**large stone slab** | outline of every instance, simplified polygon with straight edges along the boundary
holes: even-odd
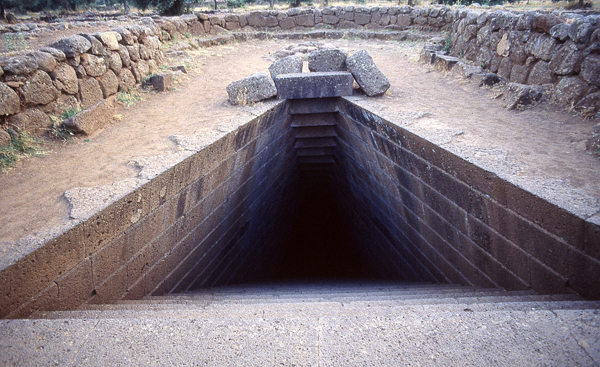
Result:
[[[278,75],[282,74],[297,73],[302,73],[303,61],[301,57],[297,55],[292,55],[283,58],[273,63],[269,68],[270,74],[273,79]]]
[[[234,104],[240,104],[244,105],[248,103],[252,103],[261,101],[275,96],[278,93],[270,76],[266,73],[260,72],[243,79],[238,80],[228,85],[226,89],[228,94],[230,103]]]
[[[64,122],[64,126],[74,130],[74,131],[88,135],[105,126],[111,121],[113,114],[113,109],[110,105],[107,100],[104,99],[91,107],[81,112]]]
[[[308,66],[310,71],[315,72],[347,71],[346,62],[347,54],[345,51],[338,49],[323,49],[319,50],[316,50],[309,53],[309,61]]]
[[[352,95],[352,87],[353,81],[352,74],[345,72],[315,72],[313,73],[300,73],[284,74],[280,75],[275,78],[275,83],[277,87],[277,94],[279,99],[294,99],[317,98],[348,96]]]
[[[348,69],[352,74],[363,91],[369,96],[375,96],[384,94],[390,86],[390,84],[386,76],[378,69],[373,60],[366,50],[361,50],[347,57],[346,62]]]

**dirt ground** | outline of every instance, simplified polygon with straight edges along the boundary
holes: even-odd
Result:
[[[25,159],[7,173],[0,173],[0,241],[7,245],[24,237],[67,225],[69,221],[69,206],[63,194],[71,188],[104,185],[136,176],[139,171],[132,162],[139,158],[176,153],[177,147],[169,137],[173,135],[211,134],[222,123],[251,115],[247,107],[229,105],[225,87],[233,81],[260,71],[267,71],[271,62],[268,56],[278,49],[304,41],[272,40],[229,44],[195,51],[194,66],[173,91],[165,93],[142,93],[143,100],[128,108],[121,106],[116,111],[120,118],[105,129],[87,137],[75,137],[72,142],[50,146],[51,152],[44,157]],[[375,98],[355,97],[357,101],[369,104],[384,116],[402,125],[401,117],[410,114],[420,116],[406,127],[424,135],[454,151],[464,151],[469,160],[497,161],[498,172],[515,177],[532,177],[551,186],[558,181],[584,196],[597,213],[600,208],[600,159],[585,152],[585,143],[596,120],[586,120],[570,114],[566,109],[544,105],[522,111],[509,111],[503,108],[501,99],[491,99],[492,93],[473,84],[429,69],[416,61],[422,44],[409,42],[342,40],[329,42],[349,51],[367,49],[379,67],[390,80],[392,87],[384,96]]]

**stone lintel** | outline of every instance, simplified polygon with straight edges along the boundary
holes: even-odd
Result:
[[[321,98],[347,96],[352,95],[353,78],[351,73],[347,72],[313,72],[309,73],[302,73],[280,74],[275,79],[279,99],[294,99]]]

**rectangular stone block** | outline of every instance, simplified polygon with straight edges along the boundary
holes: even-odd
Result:
[[[278,93],[278,98],[283,99],[295,99],[318,98],[348,96],[352,95],[353,76],[347,72],[314,72],[310,73],[302,73],[282,74],[274,78]]]

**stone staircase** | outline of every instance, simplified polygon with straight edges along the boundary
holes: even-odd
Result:
[[[578,295],[539,295],[532,291],[510,291],[442,284],[352,281],[323,282],[293,282],[221,287],[164,296],[156,296],[136,301],[119,301],[113,304],[85,305],[74,311],[37,312],[28,319],[0,320],[0,365],[34,365],[111,366],[115,365],[252,366],[260,365],[355,366],[377,365],[462,366],[468,365],[533,366],[597,366],[600,361],[600,301],[584,301]]]

